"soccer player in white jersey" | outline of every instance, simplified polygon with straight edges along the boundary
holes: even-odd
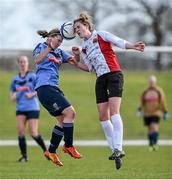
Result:
[[[74,20],[74,25],[75,31],[82,40],[83,38],[82,50],[80,51],[78,47],[73,47],[72,51],[75,57],[75,63],[77,67],[85,71],[95,71],[97,76],[95,88],[97,106],[99,114],[100,122],[109,145],[113,152],[111,156],[109,156],[109,160],[115,160],[116,169],[120,169],[122,162],[121,158],[126,155],[122,149],[123,133],[123,123],[121,118],[120,111],[121,100],[123,88],[123,74],[120,67],[117,57],[115,53],[112,49],[112,44],[123,49],[133,49],[139,51],[144,51],[145,45],[143,42],[131,43],[124,40],[116,36],[104,31],[97,31],[93,29],[93,25],[90,16],[85,12],[81,12],[78,18]],[[82,59],[84,63],[80,62],[80,56]]]

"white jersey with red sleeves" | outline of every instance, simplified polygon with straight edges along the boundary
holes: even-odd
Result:
[[[117,57],[112,48],[112,44],[116,46],[124,49],[126,41],[114,35],[104,31],[98,31],[94,30],[92,33],[91,37],[89,39],[85,39],[82,45],[82,47],[81,56],[84,62],[87,66],[90,72],[91,71],[95,71],[98,77],[109,72],[121,71],[119,70],[121,70]]]

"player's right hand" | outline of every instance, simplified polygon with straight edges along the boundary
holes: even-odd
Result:
[[[77,47],[72,47],[72,51],[73,55],[77,56],[80,55],[80,49]]]

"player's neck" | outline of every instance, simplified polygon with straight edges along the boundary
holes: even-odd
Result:
[[[29,70],[22,70],[24,71],[20,71],[20,75],[21,77],[25,77],[28,71]]]
[[[92,35],[92,32],[88,31],[85,37],[85,39],[89,39]]]

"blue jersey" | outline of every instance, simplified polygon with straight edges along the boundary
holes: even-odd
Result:
[[[34,90],[35,85],[35,81],[36,77],[34,73],[32,72],[27,72],[25,76],[26,77],[21,77],[20,74],[15,75],[11,83],[11,85],[10,89],[12,93],[16,92],[17,93],[16,106],[16,110],[19,111],[36,111],[40,110],[39,104],[37,99],[34,95],[32,98],[26,98],[25,95],[27,93],[32,93],[36,90]]]
[[[57,48],[54,50],[49,52],[45,58],[40,62],[42,63],[36,64],[36,84],[35,89],[39,88],[41,86],[48,85],[52,86],[56,86],[57,87],[59,83],[59,64],[49,60],[50,57],[53,57],[58,59],[63,63],[67,63],[69,58],[71,55],[62,50],[58,48]],[[37,45],[33,52],[33,56],[36,57],[43,51],[47,48],[47,43],[44,42]]]

